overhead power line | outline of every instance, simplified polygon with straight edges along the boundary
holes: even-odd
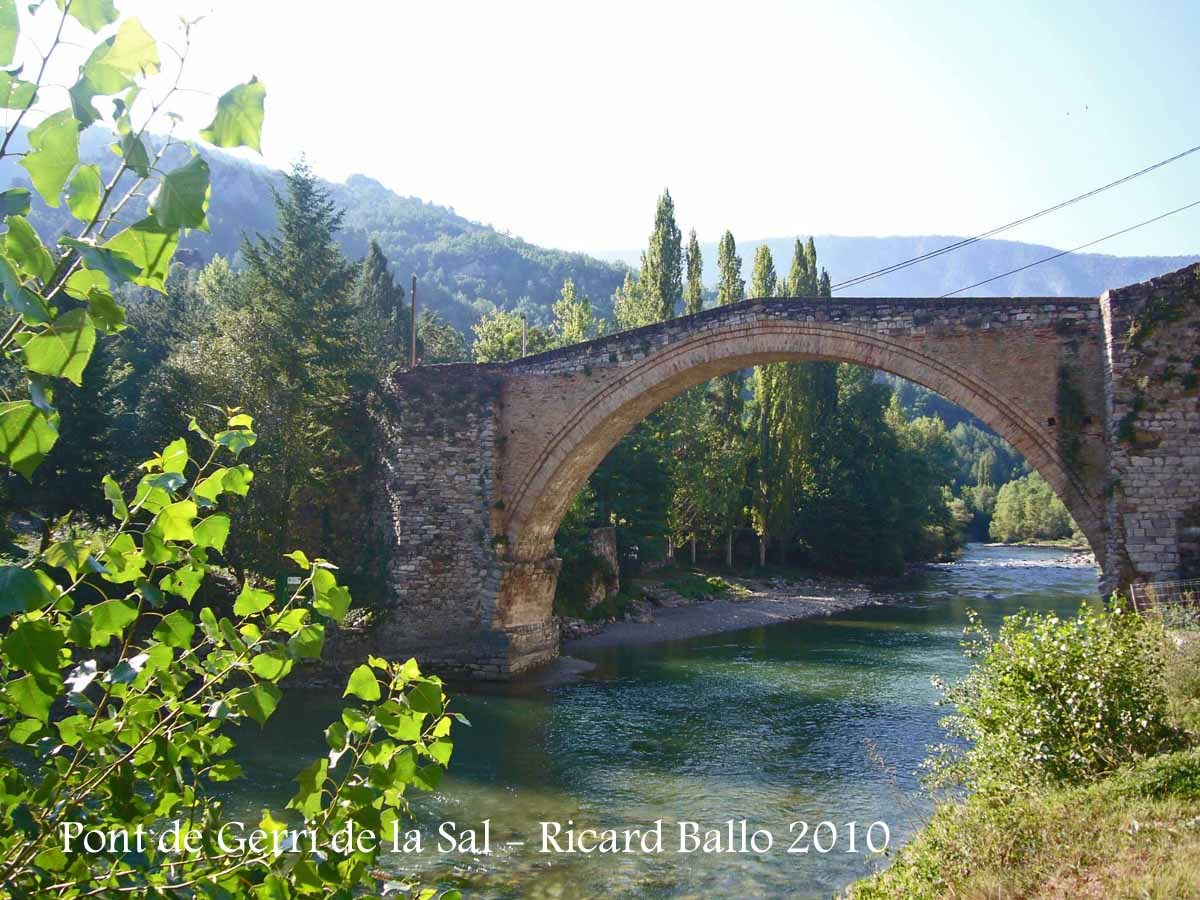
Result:
[[[1200,145],[1196,145],[1175,155],[1095,189],[1024,217],[946,246],[890,265],[832,285],[832,290],[836,291],[857,285],[959,249],[1024,224],[1092,197],[1177,161],[1200,150]]]
[[[963,287],[940,296],[949,297],[1029,269],[1036,266],[1095,245],[1110,239],[1130,232],[1168,217],[1200,205],[1200,199],[1193,202],[1157,216],[1070,249],[1059,252],[1025,265]]]

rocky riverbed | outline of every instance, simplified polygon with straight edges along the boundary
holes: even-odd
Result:
[[[692,600],[675,593],[661,583],[653,582],[640,587],[641,597],[624,621],[588,622],[577,619],[561,620],[564,654],[616,646],[652,644],[804,619],[830,616],[856,608],[893,602],[894,596],[861,582],[832,578],[737,577],[727,579],[736,590],[710,598]]]

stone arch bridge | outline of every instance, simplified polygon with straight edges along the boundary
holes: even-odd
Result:
[[[399,371],[369,404],[379,452],[368,514],[391,609],[369,639],[374,652],[416,653],[431,667],[502,679],[545,663],[558,654],[558,631],[550,609],[559,568],[552,542],[563,514],[592,471],[623,435],[669,398],[716,375],[772,361],[837,360],[877,368],[926,386],[977,416],[1017,448],[1057,491],[1086,535],[1102,566],[1104,586],[1192,574],[1200,554],[1200,269],[1199,265],[1095,298],[773,299],[722,307],[503,364],[431,366]]]

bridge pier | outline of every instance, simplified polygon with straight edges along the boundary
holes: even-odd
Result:
[[[929,387],[978,416],[1019,450],[1056,490],[1088,538],[1104,570],[1103,587],[1200,575],[1200,276],[1199,265],[1148,282],[1108,292],[1102,298],[766,300],[715,309],[505,364],[432,366],[397,372],[369,403],[378,455],[367,519],[386,581],[382,621],[354,652],[399,657],[416,654],[433,671],[491,679],[508,679],[553,660],[560,637],[551,609],[560,563],[554,556],[553,536],[570,502],[611,447],[648,413],[682,390],[722,373],[765,362],[827,358],[880,368]]]

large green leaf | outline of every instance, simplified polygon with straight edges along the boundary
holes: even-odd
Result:
[[[99,286],[107,288],[137,279],[142,271],[142,266],[121,250],[112,246],[112,242],[103,246],[98,246],[89,241],[66,237],[62,237],[59,243],[69,247],[78,253],[87,268],[104,276],[105,282]],[[84,286],[78,282],[72,286],[76,276],[68,280],[68,292],[74,296]],[[98,283],[93,279],[86,284],[88,288],[79,299],[86,297],[92,286]]]
[[[378,681],[374,672],[369,666],[363,664],[356,668],[351,674],[344,692],[343,697],[350,696],[356,696],[369,702],[377,701],[382,697]]]
[[[52,257],[37,233],[27,220],[20,216],[13,215],[7,218],[8,230],[5,235],[4,244],[4,251],[22,273],[35,277],[46,283],[50,281],[54,268]]]
[[[59,651],[65,643],[65,635],[45,619],[27,619],[16,624],[3,639],[3,648],[7,662],[23,672],[47,674],[57,676],[59,672]]]
[[[0,107],[8,109],[22,109],[30,105],[34,99],[37,89],[35,84],[20,79],[6,72],[0,72]]]
[[[63,110],[46,118],[29,133],[30,151],[20,160],[20,165],[28,171],[34,186],[47,204],[52,207],[59,206],[59,193],[78,160],[79,123],[69,110]]]
[[[73,17],[81,24],[89,30],[95,33],[117,20],[119,14],[114,5],[113,0],[72,0],[69,13]],[[65,9],[67,0],[56,0],[60,10]]]
[[[94,218],[100,209],[103,186],[98,165],[81,165],[71,180],[67,192],[67,206],[72,215],[80,221],[89,222]]]
[[[77,385],[82,385],[82,375],[95,345],[96,335],[95,327],[84,309],[74,309],[61,316],[29,340],[24,346],[25,364],[27,368],[36,373],[65,378]]]
[[[88,295],[88,314],[97,329],[104,332],[117,332],[123,330],[125,326],[125,309],[117,303],[115,299],[108,291],[98,288],[93,288]]]
[[[4,690],[5,697],[24,715],[42,722],[48,722],[50,709],[56,694],[46,686],[47,679],[40,679],[31,674],[6,683]]]
[[[252,588],[249,584],[245,584],[236,599],[233,609],[235,615],[242,616],[255,614],[269,607],[274,601],[273,595],[268,591]]]
[[[52,595],[47,587],[32,570],[13,566],[0,566],[0,617],[31,611],[50,602]]]
[[[125,630],[138,616],[136,606],[131,602],[121,599],[112,599],[89,607],[86,613],[90,618],[92,646],[101,646],[109,641],[112,636],[121,636]]]
[[[118,147],[126,165],[138,175],[143,177],[148,176],[151,163],[147,149],[139,136],[131,132],[122,137]]]
[[[14,54],[19,35],[19,20],[15,0],[0,0],[0,66],[8,66],[12,64]]]
[[[210,189],[210,179],[209,166],[201,156],[194,156],[189,162],[164,176],[158,190],[151,203],[156,221],[164,228],[192,228],[207,229],[206,214]]]
[[[134,282],[164,293],[170,261],[178,245],[179,233],[178,228],[162,228],[151,215],[120,232],[104,246],[132,260],[140,268],[140,275],[133,277]]]
[[[159,530],[162,539],[168,541],[191,541],[193,537],[193,528],[192,524],[197,514],[197,507],[195,502],[184,500],[169,504],[160,511],[153,522]]]
[[[223,553],[230,528],[230,519],[223,515],[212,515],[201,521],[194,529],[194,541],[197,546],[215,549]]]
[[[260,152],[261,131],[264,115],[265,85],[255,77],[249,82],[234,87],[221,96],[214,119],[209,126],[200,132],[201,138],[218,147],[246,146]]]
[[[186,612],[177,610],[164,617],[153,633],[154,638],[169,646],[180,648],[189,648],[196,628]]]
[[[89,126],[100,117],[91,101],[97,96],[112,96],[132,86],[137,75],[142,74],[152,75],[159,70],[160,62],[156,44],[136,18],[127,18],[121,24],[117,33],[99,44],[81,67],[79,80],[69,90],[74,115],[84,127]]]
[[[268,683],[258,683],[237,698],[237,705],[242,712],[262,724],[272,715],[282,695],[280,690],[275,685]]]
[[[58,438],[56,417],[49,418],[29,400],[0,403],[0,461],[29,479],[46,454],[50,452]]]

